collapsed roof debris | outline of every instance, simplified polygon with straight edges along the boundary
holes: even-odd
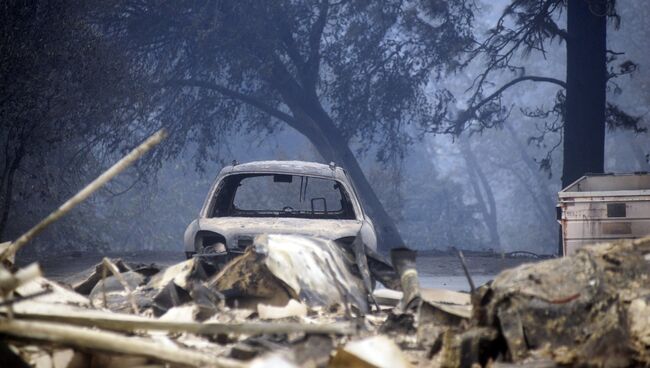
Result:
[[[386,313],[393,306],[384,306],[372,315],[373,322],[364,321],[371,297],[356,260],[355,251],[331,240],[293,235],[259,236],[248,250],[221,269],[210,266],[210,257],[196,257],[163,270],[155,266],[131,265],[122,261],[105,259],[92,270],[87,278],[74,286],[83,295],[44,278],[37,272],[25,283],[3,283],[12,286],[2,297],[15,302],[1,309],[0,333],[6,334],[7,350],[30,366],[40,362],[53,362],[63,353],[54,347],[62,346],[72,349],[73,361],[89,366],[111,355],[134,358],[115,360],[122,366],[162,363],[193,366],[268,366],[280,358],[291,364],[322,366],[329,364],[332,352],[339,350],[337,362],[347,361],[357,339],[373,335],[384,322]],[[6,269],[4,275],[12,279],[20,278],[26,271],[10,272]],[[47,289],[47,293],[21,302],[14,298],[28,297]],[[400,351],[393,341],[379,340],[391,349]],[[384,273],[388,264],[381,260]],[[366,362],[369,358],[361,356],[356,358]]]
[[[333,241],[294,235],[269,235],[256,238],[253,246],[248,248],[244,255],[236,259],[224,268],[209,284],[212,288],[222,291],[227,299],[243,307],[255,306],[262,301],[266,304],[276,305],[285,305],[292,299],[299,300],[310,307],[326,307],[337,304],[342,306],[347,305],[365,314],[368,310],[367,297],[368,293],[361,279],[352,274],[351,265],[346,261],[343,249]]]
[[[238,367],[306,366],[313,367],[396,367],[419,366],[462,367],[513,364],[609,366],[649,365],[650,309],[648,299],[650,239],[586,246],[569,257],[525,265],[502,272],[493,282],[476,289],[474,295],[446,290],[419,288],[409,276],[413,254],[403,250],[397,251],[403,258],[395,260],[406,292],[379,288],[373,293],[380,310],[368,307],[371,299],[351,250],[324,239],[283,235],[260,236],[246,252],[219,270],[205,273],[207,257],[197,257],[154,273],[156,266],[134,266],[118,260],[101,262],[104,268],[114,264],[124,282],[97,266],[82,284],[87,293],[89,279],[95,279],[89,298],[41,276],[36,265],[17,270],[9,264],[0,270],[0,335],[0,365],[8,366],[69,367],[128,367],[146,365]],[[153,298],[172,286],[184,294],[163,311]],[[128,294],[132,293],[138,313],[130,305]]]
[[[577,251],[573,256],[520,267],[505,271],[495,278],[494,282],[482,291],[479,305],[475,305],[475,314],[478,324],[501,331],[505,345],[501,347],[513,362],[522,362],[534,359],[548,359],[559,365],[610,366],[633,366],[650,364],[647,340],[648,331],[646,302],[650,294],[650,268],[648,262],[650,251],[650,238],[631,241],[622,241],[585,247]]]

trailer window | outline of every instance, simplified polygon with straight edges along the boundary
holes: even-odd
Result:
[[[607,217],[613,217],[617,218],[626,217],[626,204],[624,203],[611,203],[607,204]]]

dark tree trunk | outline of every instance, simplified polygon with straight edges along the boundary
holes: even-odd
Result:
[[[404,243],[394,221],[387,212],[377,196],[371,184],[367,179],[354,155],[343,136],[342,137],[338,131],[333,125],[326,134],[333,138],[329,147],[334,148],[335,156],[332,161],[334,161],[346,170],[354,183],[368,216],[373,220],[378,237],[378,246],[379,250],[387,252],[391,249],[404,246]]]
[[[562,184],[564,188],[586,173],[602,173],[604,169],[606,84],[606,9],[600,9],[599,2],[582,0],[568,0],[567,78],[566,115],[564,130],[564,143]]]
[[[564,131],[562,187],[566,187],[586,173],[602,173],[604,169],[606,84],[606,12],[596,1],[569,0],[567,12],[567,67],[566,110]],[[560,230],[558,254],[563,255],[562,238]]]
[[[301,122],[300,126],[294,127],[312,143],[324,160],[333,162],[345,169],[350,176],[357,190],[365,210],[373,222],[378,238],[378,250],[386,252],[393,248],[404,246],[404,242],[394,221],[387,212],[367,179],[346,140],[341,134],[329,116],[317,102],[299,104],[288,103],[295,118]],[[309,105],[309,109],[304,108]]]
[[[314,85],[303,83],[305,85],[310,85],[313,89],[307,90],[297,82],[281,62],[277,61],[274,66],[269,82],[280,94],[285,104],[290,108],[294,122],[286,122],[310,141],[324,160],[334,162],[344,168],[350,176],[357,190],[366,211],[375,226],[377,233],[377,248],[382,251],[387,251],[393,248],[404,246],[404,242],[393,220],[389,215],[370,184],[348,144],[347,140],[336,126],[332,119],[322,106]]]
[[[393,248],[405,246],[394,221],[388,214],[362,170],[357,160],[348,145],[347,139],[343,136],[332,119],[322,106],[315,89],[306,90],[294,79],[281,62],[277,61],[269,82],[280,94],[285,104],[289,107],[295,121],[289,125],[308,138],[325,161],[332,161],[344,168],[351,177],[365,210],[373,222],[378,238],[378,249],[385,252]]]

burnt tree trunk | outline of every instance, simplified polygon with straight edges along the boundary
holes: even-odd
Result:
[[[324,160],[333,162],[345,169],[350,176],[357,190],[365,210],[373,222],[378,238],[378,249],[385,252],[393,248],[404,246],[404,242],[394,221],[390,216],[377,196],[371,184],[367,179],[353,152],[349,147],[346,139],[340,132],[332,120],[319,104],[309,103],[309,109],[305,109],[306,105],[303,100],[303,104],[297,105],[290,104],[293,115],[302,122],[297,130],[304,135],[314,146]]]
[[[606,66],[606,9],[596,1],[570,0],[568,4],[567,68],[566,111],[564,131],[562,186],[566,187],[586,173],[602,173],[604,169],[606,84],[607,77]]]
[[[335,156],[332,160],[337,163],[346,170],[352,179],[360,197],[368,216],[373,220],[378,237],[378,248],[383,251],[404,246],[404,243],[394,221],[390,216],[377,196],[371,184],[367,179],[347,142],[335,126],[332,123],[323,128],[330,144],[328,145],[334,150]]]
[[[348,145],[348,140],[344,136],[321,104],[314,84],[305,81],[298,83],[281,62],[276,62],[268,81],[281,96],[283,101],[291,112],[293,119],[286,122],[309,140],[314,146],[324,160],[334,162],[346,170],[357,190],[364,208],[374,224],[378,239],[378,249],[385,252],[393,248],[402,247],[404,243],[394,221],[385,209],[362,170],[354,154]]]

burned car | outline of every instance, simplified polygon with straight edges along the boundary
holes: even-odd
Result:
[[[185,251],[188,258],[196,254],[210,254],[219,253],[240,254],[253,243],[255,236],[262,234],[281,234],[313,236],[350,244],[358,235],[367,248],[376,250],[377,240],[374,226],[364,211],[350,179],[344,170],[333,163],[329,165],[298,161],[259,161],[228,166],[221,170],[209,192],[198,217],[188,227],[184,236]]]

